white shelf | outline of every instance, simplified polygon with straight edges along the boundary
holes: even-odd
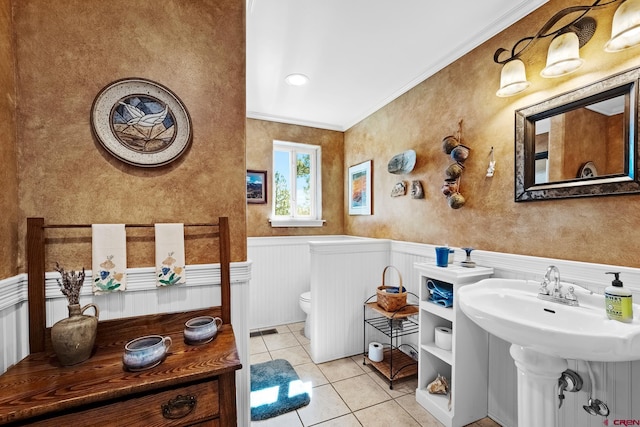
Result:
[[[448,308],[434,303],[429,301],[420,301],[420,307],[421,309],[434,314],[447,320],[453,321],[454,311],[452,307]]]
[[[487,416],[488,360],[488,335],[459,310],[457,302],[457,292],[460,287],[469,285],[493,275],[493,269],[485,267],[468,268],[457,265],[440,267],[427,263],[414,263],[419,275],[420,296],[419,335],[418,387],[416,391],[416,401],[447,427],[457,427],[464,426]],[[450,284],[453,292],[453,306],[448,308],[428,301],[430,294],[427,285],[428,279]],[[443,350],[435,345],[435,327],[448,326],[452,329],[452,351]],[[425,388],[439,374],[445,376],[449,382],[451,403],[448,395],[431,394]]]
[[[433,343],[425,343],[421,345],[421,348],[431,354],[448,364],[452,366],[452,351],[443,349],[437,346]]]
[[[428,277],[449,283],[468,283],[478,281],[493,274],[493,268],[487,267],[477,266],[473,268],[463,267],[457,263],[452,264],[447,267],[439,267],[434,264],[428,263],[414,263],[415,268],[422,271]]]
[[[449,409],[449,395],[430,394],[425,388],[420,388],[416,390],[416,401],[436,418],[446,425],[451,425],[453,417],[453,411]]]

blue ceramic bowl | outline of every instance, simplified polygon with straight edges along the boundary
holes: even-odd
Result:
[[[222,325],[222,321],[219,317],[205,316],[200,316],[189,320],[185,323],[184,334],[184,339],[187,344],[196,345],[208,343],[216,336],[218,328]]]
[[[126,344],[123,359],[123,363],[125,368],[130,371],[138,371],[148,369],[156,366],[163,361],[172,343],[171,337],[165,337],[158,335],[149,335],[134,339]]]

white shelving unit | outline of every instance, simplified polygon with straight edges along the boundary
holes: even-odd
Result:
[[[493,275],[493,269],[485,267],[466,268],[456,264],[444,268],[428,263],[415,263],[414,266],[419,273],[419,338],[418,387],[416,391],[416,401],[447,427],[463,426],[487,416],[488,362],[488,334],[464,315],[457,305],[457,290],[462,286],[470,285]],[[430,279],[451,284],[454,295],[452,307],[447,308],[429,301],[430,293],[426,283]],[[452,329],[452,350],[443,350],[435,344],[435,327],[447,327]],[[450,395],[430,394],[425,387],[436,378],[438,374],[445,376],[449,383]]]

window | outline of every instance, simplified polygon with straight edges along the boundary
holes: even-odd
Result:
[[[273,141],[273,193],[271,225],[275,227],[307,227],[322,226],[323,222],[322,217],[321,183],[321,146],[279,141]]]

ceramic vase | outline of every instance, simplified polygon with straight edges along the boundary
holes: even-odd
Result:
[[[68,304],[69,317],[61,320],[54,324],[51,329],[51,337],[52,345],[58,359],[62,365],[67,366],[77,364],[86,360],[90,357],[95,342],[99,313],[98,307],[94,304],[88,304],[81,308],[79,304]],[[85,315],[84,312],[93,306],[95,312],[94,316]]]

